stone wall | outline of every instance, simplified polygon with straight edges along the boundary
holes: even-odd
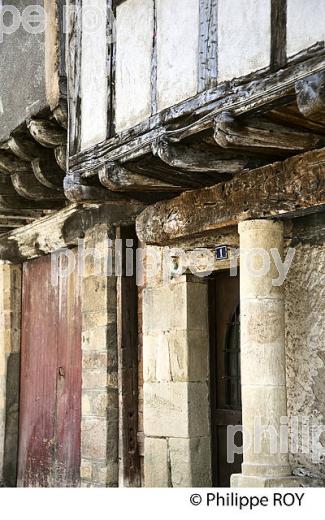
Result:
[[[163,282],[160,271],[157,276],[147,279],[146,287],[143,293],[143,362],[144,384],[144,487],[176,487],[207,486],[211,485],[211,464],[208,381],[209,377],[208,360],[208,295],[206,282],[197,277],[186,275],[170,280],[167,284]]]
[[[117,353],[116,278],[112,276],[105,276],[103,271],[104,261],[94,262],[90,254],[85,260],[85,268],[82,280],[82,396],[81,449],[81,485],[99,487],[103,486],[114,487],[118,485],[118,406]],[[107,253],[109,239],[114,239],[106,225],[98,225],[85,234],[85,251],[90,250],[96,247],[96,255]]]
[[[17,468],[18,432],[19,388],[20,345],[21,294],[21,267],[0,262],[0,485],[11,486],[16,486]]]
[[[293,424],[291,438],[298,438],[298,448],[292,445],[290,459],[293,469],[301,474],[320,476],[325,479],[325,467],[324,463],[325,449],[325,248],[324,244],[325,230],[325,213],[293,221],[292,237],[287,244],[297,250],[285,285],[286,295],[286,354],[287,376],[288,412],[291,423],[293,418],[297,417],[299,421],[298,429]],[[314,433],[314,438],[308,439],[307,433],[311,429]],[[306,425],[305,434],[302,429],[302,422]],[[317,427],[321,428],[324,433],[317,431]],[[293,432],[298,431],[298,437]]]

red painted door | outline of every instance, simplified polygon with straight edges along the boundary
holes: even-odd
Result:
[[[23,277],[20,400],[19,444],[18,485],[32,487],[61,487],[77,485],[79,480],[80,455],[81,383],[81,315],[78,277],[74,272],[68,276],[59,276],[57,284],[51,282],[51,256],[45,256],[24,264]]]

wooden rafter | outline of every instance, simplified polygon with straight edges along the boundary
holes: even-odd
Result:
[[[289,216],[296,216],[310,210],[317,211],[325,207],[325,148],[300,155],[238,175],[228,182],[204,189],[184,193],[175,199],[158,203],[146,209],[137,219],[137,232],[140,240],[149,244],[163,244],[170,243],[180,238],[198,235],[235,225],[241,220],[246,219]]]

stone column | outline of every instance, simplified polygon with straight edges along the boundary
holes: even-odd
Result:
[[[199,278],[184,275],[175,280],[171,280],[169,284],[150,287],[144,290],[143,301],[144,328],[143,333],[144,393],[144,457],[145,487],[186,487],[211,485],[211,459],[208,391],[208,298],[207,283]]]
[[[239,223],[240,243],[240,298],[241,320],[241,372],[244,449],[243,456],[242,474],[232,476],[231,487],[260,487],[295,486],[295,479],[290,476],[291,472],[288,460],[287,433],[285,428],[280,440],[281,424],[284,429],[287,413],[285,362],[284,290],[283,285],[277,285],[273,282],[278,279],[278,271],[274,258],[283,258],[283,223],[269,220],[255,220]]]
[[[19,394],[20,347],[21,300],[21,267],[0,261],[0,268],[0,483],[7,487],[16,487],[17,479],[18,432]]]

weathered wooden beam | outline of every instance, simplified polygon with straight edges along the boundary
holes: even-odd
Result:
[[[35,140],[37,142],[43,146],[49,148],[54,148],[58,146],[65,145],[67,140],[66,131],[61,128],[58,124],[53,121],[37,119],[32,119],[28,124],[28,128],[30,133]]]
[[[152,117],[140,125],[81,152],[77,149],[70,148],[70,155],[76,154],[70,158],[70,170],[81,174],[86,171],[93,171],[107,162],[126,161],[136,153],[138,157],[149,153],[152,144],[158,138],[165,135],[174,142],[179,142],[185,138],[211,128],[217,115],[230,109],[235,117],[261,110],[266,111],[286,104],[291,100],[295,100],[295,84],[298,80],[325,69],[325,46],[323,42],[310,48],[290,63],[287,67],[276,72],[269,72],[253,73],[249,76],[220,84],[216,87],[201,93]],[[75,128],[79,119],[74,118],[73,124]],[[79,109],[70,113],[78,113]]]
[[[10,175],[6,175],[0,174],[0,195],[4,195],[15,196],[17,195],[12,183]]]
[[[216,147],[215,153],[209,150],[204,150],[191,146],[169,143],[163,138],[156,141],[152,146],[153,153],[161,159],[165,163],[172,167],[189,172],[198,173],[226,173],[235,174],[247,167],[249,161],[242,157],[237,159],[233,153],[227,153],[221,148]]]
[[[131,171],[119,164],[115,163],[108,163],[105,167],[101,168],[99,174],[99,179],[102,185],[110,190],[118,192],[154,191],[168,191],[166,192],[183,190],[182,187],[157,179],[138,174]]]
[[[57,164],[55,160],[53,154],[52,156],[48,154],[40,158],[32,160],[32,168],[35,176],[39,183],[47,188],[58,190],[63,190],[63,186],[64,174]]]
[[[137,442],[138,422],[138,369],[139,365],[138,354],[138,291],[136,281],[136,274],[137,270],[136,261],[137,240],[134,225],[130,226],[118,226],[116,238],[122,241],[121,256],[122,271],[117,280],[117,316],[118,374],[119,402],[120,428],[120,444],[123,453],[121,470],[125,487],[139,486],[139,469],[140,462]],[[127,264],[131,261],[127,258],[126,245],[130,246],[130,240],[132,240],[133,248],[133,277],[127,271]]]
[[[305,132],[281,125],[276,124],[262,119],[252,119],[244,121],[235,120],[229,112],[225,112],[217,117],[215,122],[214,137],[218,145],[226,149],[254,151],[258,153],[271,154],[280,154],[297,153],[325,145],[325,137],[317,134],[313,134],[309,132]]]
[[[10,151],[18,158],[25,161],[31,161],[43,154],[43,148],[30,137],[32,136],[24,135],[12,135],[8,141],[8,146]]]
[[[271,0],[271,66],[273,70],[283,67],[286,63],[287,55],[286,51],[287,49],[287,0]]]
[[[300,155],[238,175],[228,182],[200,190],[186,192],[173,200],[160,202],[146,209],[137,219],[137,233],[140,240],[149,244],[167,244],[184,237],[195,236],[235,225],[240,221],[246,219],[289,216],[295,216],[311,210],[316,211],[325,206],[325,148]]]
[[[39,219],[24,227],[16,230],[4,236],[0,236],[0,259],[10,261],[14,263],[20,263],[27,260],[51,253],[65,247],[75,246],[78,245],[78,239],[84,238],[86,231],[95,225],[104,223],[110,226],[129,224],[134,221],[136,216],[144,209],[144,205],[140,202],[130,201],[127,205],[117,204],[114,201],[105,203],[73,204],[56,212]]]
[[[319,73],[299,81],[296,84],[297,104],[301,113],[306,118],[319,123],[325,124],[325,72],[319,72]]]
[[[0,195],[0,211],[18,212],[20,213],[29,210],[39,211],[40,210],[60,209],[63,205],[62,201],[44,200],[40,200],[38,201],[27,199],[21,196],[20,197],[16,191],[14,196]]]
[[[67,170],[67,147],[65,146],[59,146],[54,149],[55,158],[58,165],[61,169],[62,171],[66,172]]]
[[[68,174],[64,179],[64,192],[67,199],[72,202],[82,203],[83,202],[95,202],[93,201],[101,202],[117,200],[123,200],[123,195],[109,191],[103,187],[87,185],[88,184],[84,183],[78,174]]]
[[[53,114],[56,120],[61,127],[67,130],[68,126],[68,112],[67,103],[61,100],[60,104],[53,110]]]
[[[21,172],[30,171],[30,162],[19,160],[15,155],[10,152],[4,150],[0,150],[0,173],[3,174],[10,175],[16,172]]]
[[[81,139],[81,134],[80,130],[81,126],[81,59],[82,37],[82,0],[69,0],[68,4],[67,17],[66,23],[69,43],[66,54],[67,62],[66,68],[67,68],[68,113],[69,121],[69,155],[74,155],[80,151]]]
[[[218,70],[217,72],[218,56],[218,0],[200,0],[199,6],[200,14],[200,26],[199,49],[198,79],[199,91],[205,90],[215,86],[217,83]]]
[[[25,172],[21,173],[17,172],[11,175],[12,183],[16,191],[20,196],[31,200],[40,201],[44,200],[51,201],[51,200],[64,202],[64,198],[63,191],[58,191],[48,188],[44,186],[36,179],[32,170],[29,172]]]

